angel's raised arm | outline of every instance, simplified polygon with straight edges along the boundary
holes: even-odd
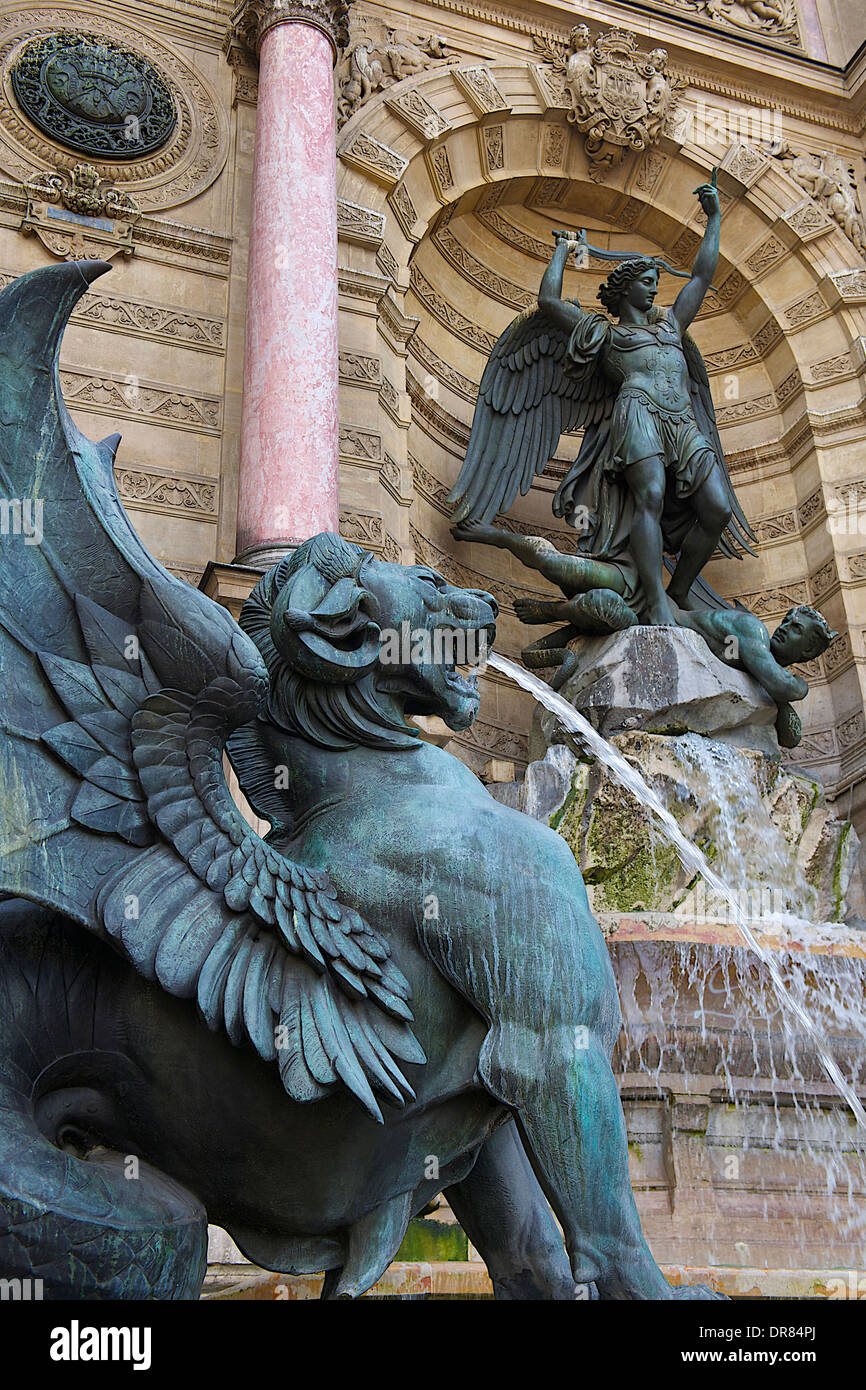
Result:
[[[570,332],[587,316],[574,302],[562,299],[562,290],[564,270],[570,255],[579,242],[575,234],[564,231],[559,231],[554,234],[556,239],[556,245],[550,262],[541,281],[538,298],[539,308],[545,313],[560,327]]]
[[[673,307],[673,311],[682,329],[686,329],[696,316],[711,285],[718,261],[720,242],[720,204],[717,190],[714,181],[695,190],[707,219],[704,235],[695,259],[691,278],[677,297]]]

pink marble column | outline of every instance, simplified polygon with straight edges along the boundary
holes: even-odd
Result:
[[[295,17],[284,19],[277,4],[258,1],[259,74],[246,323],[246,347],[241,435],[237,561],[265,567],[299,541],[319,532],[338,529],[338,369],[336,159],[333,81],[334,43],[325,30]]]

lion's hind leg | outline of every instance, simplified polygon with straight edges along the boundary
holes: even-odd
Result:
[[[454,1213],[488,1268],[497,1300],[523,1301],[532,1300],[573,1301],[581,1294],[575,1287],[561,1235],[527,1158],[513,1119],[498,1127],[483,1146],[472,1169],[464,1180],[446,1189],[446,1195]]]

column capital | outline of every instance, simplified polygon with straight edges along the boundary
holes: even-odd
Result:
[[[239,0],[230,18],[226,44],[239,43],[258,56],[264,36],[272,28],[283,23],[302,23],[318,29],[326,35],[333,47],[335,62],[341,48],[346,48],[348,41],[348,0]]]

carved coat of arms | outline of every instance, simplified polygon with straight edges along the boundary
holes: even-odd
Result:
[[[571,31],[568,46],[536,38],[535,45],[562,77],[564,90],[571,107],[568,117],[584,135],[591,176],[600,180],[631,151],[641,151],[656,143],[677,104],[677,90],[682,84],[667,74],[667,52],[660,48],[648,53],[638,52],[633,34],[617,28],[592,40],[586,25],[578,25]]]

